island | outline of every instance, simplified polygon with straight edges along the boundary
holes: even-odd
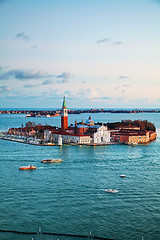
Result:
[[[68,144],[75,145],[91,145],[95,146],[97,145],[120,144],[125,144],[132,145],[141,144],[145,144],[156,139],[156,129],[154,125],[146,120],[133,120],[135,121],[128,120],[124,120],[120,122],[110,123],[100,123],[102,122],[95,123],[91,118],[91,116],[85,121],[79,122],[76,121],[68,127],[68,110],[66,106],[66,101],[64,96],[61,112],[61,127],[59,128],[55,126],[47,125],[40,125],[42,124],[35,125],[35,123],[30,121],[26,123],[26,127],[22,126],[18,128],[11,128],[7,131],[1,134],[1,139],[26,143],[29,144],[47,145],[48,146]]]

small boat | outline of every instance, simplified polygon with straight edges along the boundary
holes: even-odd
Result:
[[[131,142],[127,144],[133,147],[137,146],[139,144],[135,142]]]
[[[44,159],[46,160],[42,160],[41,163],[58,163],[62,162],[62,159]]]
[[[30,165],[26,166],[23,166],[18,169],[20,170],[31,170],[36,169],[36,166]]]
[[[125,175],[120,175],[121,178],[125,178],[127,176]]]
[[[117,193],[119,191],[115,189],[105,189],[105,192],[113,193]]]

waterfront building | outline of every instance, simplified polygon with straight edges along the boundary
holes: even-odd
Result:
[[[109,132],[107,127],[102,125],[103,126],[98,126],[97,130],[98,131],[94,132],[93,137],[93,143],[96,144],[109,144],[110,142],[110,130]]]
[[[51,136],[53,142],[56,143],[58,143],[59,136],[61,135],[63,145],[64,144],[89,144],[91,143],[91,139],[89,135],[88,136],[86,135],[81,135],[68,132],[69,133],[52,132],[51,134],[52,138]]]
[[[151,141],[156,139],[156,132],[152,131],[145,131],[129,129],[127,130],[123,130],[122,129],[118,131],[112,131],[111,135],[113,143],[114,142],[126,144],[140,144],[147,143]]]

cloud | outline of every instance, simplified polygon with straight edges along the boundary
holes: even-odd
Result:
[[[67,79],[59,79],[61,80],[57,80],[56,83],[60,84],[67,83],[70,81]]]
[[[21,32],[16,34],[16,38],[19,39],[23,40],[28,41],[30,40],[30,36],[24,33],[25,32]]]
[[[65,96],[70,98],[71,99],[80,99],[82,102],[82,99],[87,99],[91,100],[100,99],[101,91],[99,88],[93,89],[95,88],[89,88],[85,89],[79,89],[78,92],[74,92],[70,90],[65,91],[64,94]],[[106,99],[106,98],[107,97],[103,98]]]
[[[119,79],[128,79],[130,77],[128,76],[123,75],[119,76]]]
[[[10,70],[6,72],[0,74],[0,80],[6,80],[16,78],[14,79],[22,80],[33,79],[37,79],[49,77],[53,77],[53,75],[48,75],[48,73],[43,70],[38,70],[34,69],[32,70],[28,70],[12,69],[14,70]]]
[[[53,81],[49,79],[44,81],[43,81],[42,85],[49,85],[53,83]]]
[[[8,85],[2,85],[4,86],[0,86],[0,93],[2,93],[10,91],[10,87],[9,89]]]
[[[103,39],[97,40],[96,43],[99,43],[97,44],[107,42],[111,40],[109,38],[105,38]]]
[[[1,66],[0,69],[0,80],[4,80],[15,79],[23,81],[37,79],[43,79],[44,81],[40,84],[42,85],[46,85],[53,84],[54,81],[51,79],[50,78],[56,77],[57,79],[56,83],[61,84],[69,82],[69,78],[75,76],[68,72],[62,72],[62,74],[58,75],[57,76],[52,74],[50,76],[46,71],[42,70],[33,69],[31,70],[13,69],[12,69],[8,71],[4,71],[4,70]],[[31,83],[30,85],[28,84],[29,85],[25,85],[25,87],[32,87]],[[49,78],[45,80],[44,80],[44,78]]]
[[[12,93],[14,94],[9,94],[5,97],[7,100],[20,101],[25,100],[27,102],[36,100],[41,96],[31,96],[30,94],[30,96],[23,94],[25,93],[21,94],[17,93]]]
[[[2,72],[2,73],[9,69],[9,67],[7,66],[4,67],[0,66],[0,72]]]
[[[25,83],[24,88],[32,88],[40,86],[40,84],[26,84]]]
[[[101,89],[95,88],[97,89],[92,88],[88,88],[86,89],[79,89],[79,92],[77,94],[79,98],[84,99],[82,98],[91,99],[99,98],[99,95],[101,95],[100,90]]]
[[[124,43],[121,41],[117,41],[112,43],[115,45],[119,45]]]
[[[121,41],[114,41],[116,42],[113,41],[109,38],[105,38],[103,39],[97,40],[96,42],[97,44],[106,43],[106,42],[111,44],[114,45],[118,45],[125,44]]]
[[[112,99],[109,97],[103,97],[99,98],[96,99],[98,99],[101,100],[99,99],[105,100]]]
[[[68,72],[63,72],[62,74],[57,76],[57,78],[68,78],[72,75]]]
[[[60,75],[55,76],[60,79],[56,81],[56,82],[60,84],[69,82],[69,78],[72,76],[71,73],[67,72],[64,72]]]
[[[64,94],[65,96],[71,99],[72,98],[76,97],[76,94],[69,90],[67,91],[65,91]]]
[[[121,90],[121,92],[125,92],[126,90],[122,89],[122,87],[126,88],[126,87],[130,87],[131,86],[130,84],[123,84],[122,86],[117,86],[113,89],[118,90],[118,89]],[[122,89],[122,90],[121,89]]]

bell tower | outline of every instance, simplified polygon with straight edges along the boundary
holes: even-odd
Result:
[[[66,106],[65,98],[64,96],[63,103],[61,111],[61,130],[66,130],[68,127],[68,114]]]

